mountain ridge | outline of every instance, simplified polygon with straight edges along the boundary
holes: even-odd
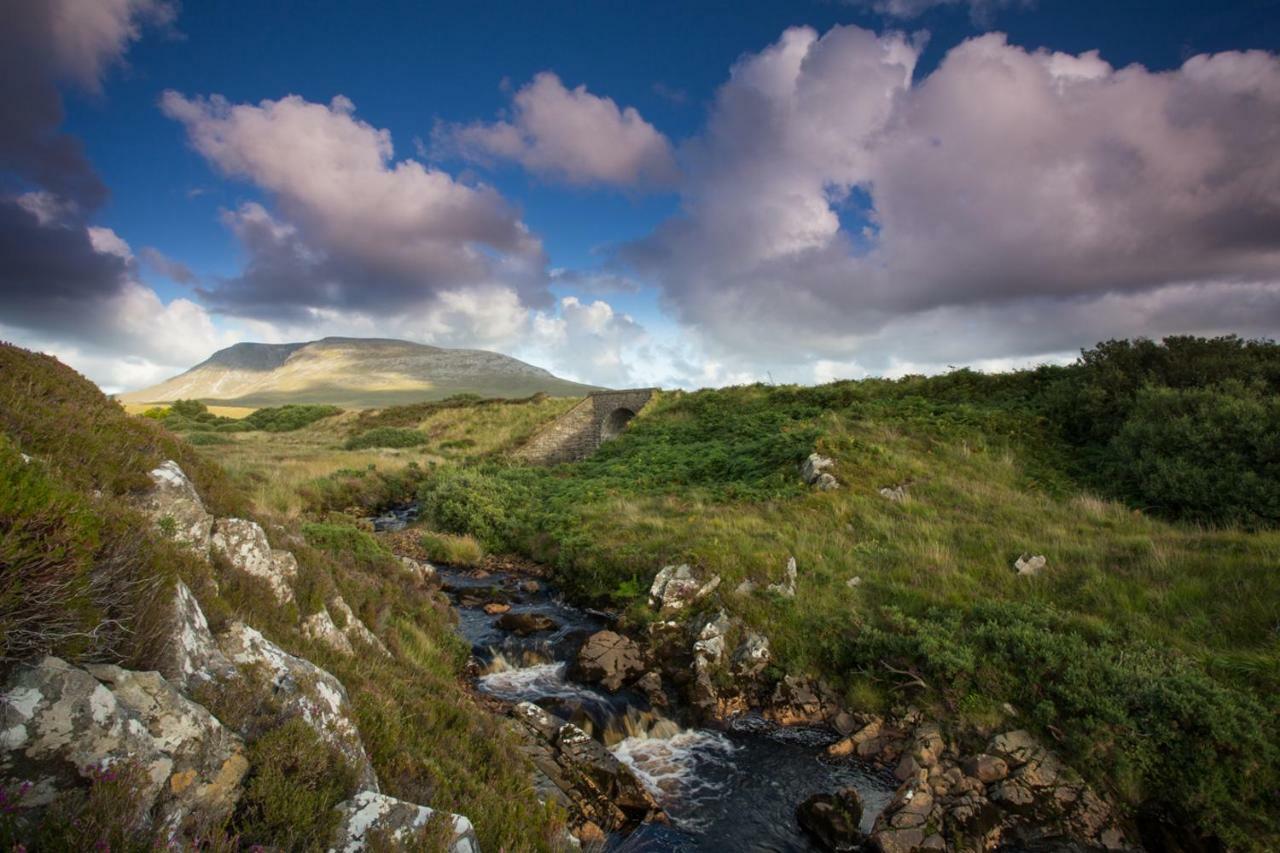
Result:
[[[118,395],[125,403],[164,403],[179,399],[197,399],[207,403],[250,407],[302,403],[326,403],[353,408],[373,408],[441,398],[462,392],[491,397],[522,397],[541,392],[557,396],[580,396],[598,387],[561,379],[543,368],[488,350],[446,348],[389,338],[326,337],[318,340],[277,344],[241,342],[220,350],[188,370],[154,386]]]

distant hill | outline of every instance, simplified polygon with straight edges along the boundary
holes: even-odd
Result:
[[[239,343],[220,351],[184,373],[152,387],[120,395],[125,403],[159,403],[182,399],[195,399],[214,404],[256,407],[298,403],[326,403],[352,408],[373,408],[442,398],[461,393],[472,393],[486,397],[522,397],[542,392],[556,396],[580,396],[597,388],[561,379],[543,369],[492,351],[442,348],[399,340],[331,337],[316,341],[283,344]]]

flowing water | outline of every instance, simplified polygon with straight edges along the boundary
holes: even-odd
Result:
[[[541,581],[536,590],[523,578],[497,572],[481,577],[440,566],[441,576],[459,614],[459,630],[483,668],[476,684],[481,691],[504,700],[534,702],[599,739],[646,784],[671,818],[671,826],[645,825],[627,837],[611,838],[610,849],[618,851],[803,851],[814,850],[794,819],[795,807],[810,795],[852,785],[859,789],[864,801],[863,831],[867,831],[892,794],[892,785],[882,775],[855,763],[826,760],[823,749],[837,737],[827,729],[779,728],[753,715],[740,719],[726,731],[684,727],[650,708],[643,695],[624,690],[614,694],[567,679],[568,664],[585,638],[609,625],[607,617],[568,605]],[[556,627],[522,637],[498,627],[499,615],[485,614],[483,604],[493,601],[510,603],[512,613],[550,617]]]

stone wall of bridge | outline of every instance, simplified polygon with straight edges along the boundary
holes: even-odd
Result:
[[[656,389],[649,388],[598,392],[591,394],[567,412],[537,432],[515,452],[516,458],[536,464],[553,464],[583,459],[590,455],[604,442],[614,437],[624,429],[629,421],[648,403]]]

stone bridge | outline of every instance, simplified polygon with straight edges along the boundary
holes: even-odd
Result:
[[[616,437],[648,402],[657,388],[594,392],[571,409],[537,432],[513,454],[516,458],[539,464],[552,464],[583,459],[590,455],[604,442]]]

